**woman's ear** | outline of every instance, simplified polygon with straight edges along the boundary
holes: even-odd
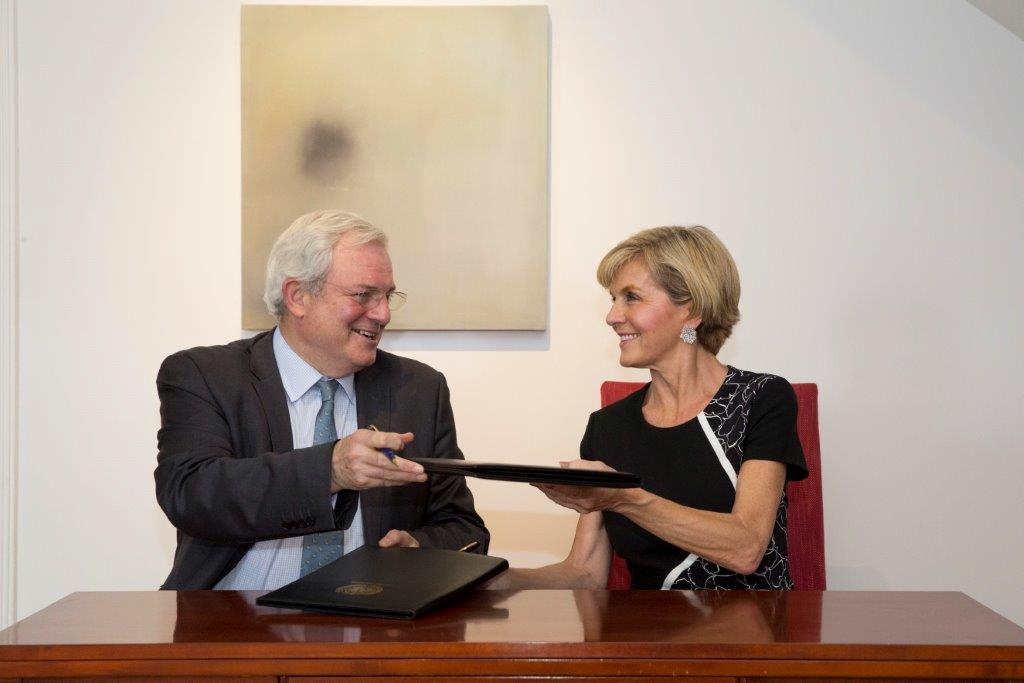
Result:
[[[687,303],[682,307],[681,316],[682,320],[680,326],[679,338],[688,345],[694,344],[697,340],[697,336],[696,331],[703,320],[699,317],[691,317],[690,312],[691,304]]]
[[[692,304],[688,302],[682,306],[681,316],[682,317],[680,330],[684,327],[689,327],[695,330],[699,327],[702,321],[702,318],[698,316],[691,317],[690,312]]]

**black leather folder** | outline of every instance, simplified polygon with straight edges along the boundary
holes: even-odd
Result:
[[[482,463],[442,458],[406,458],[422,465],[427,473],[447,474],[505,481],[595,487],[622,488],[632,488],[641,486],[642,482],[639,475],[623,472],[612,472],[552,467],[497,463]]]
[[[508,568],[507,560],[484,555],[431,548],[381,548],[374,546],[363,546],[333,562],[283,587],[257,598],[257,604],[360,616],[406,619],[412,619],[456,597]]]

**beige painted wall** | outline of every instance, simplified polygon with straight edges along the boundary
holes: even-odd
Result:
[[[1024,561],[1019,522],[1023,367],[1016,359],[1024,329],[1021,303],[1024,199],[1024,43],[966,2],[609,2],[551,2],[552,47],[550,328],[545,333],[392,333],[384,346],[431,363],[449,376],[462,446],[471,458],[545,464],[573,455],[602,378],[639,378],[617,367],[615,341],[603,323],[607,297],[593,281],[594,266],[608,247],[634,229],[667,222],[701,222],[713,227],[733,250],[743,278],[743,321],[722,355],[735,365],[820,383],[829,584],[833,588],[962,590],[1021,623],[1024,619],[1018,569]],[[154,379],[160,359],[177,349],[239,337],[239,9],[235,2],[37,2],[19,2],[21,266],[21,377],[18,599],[22,617],[74,590],[153,588],[170,567],[175,534],[154,503],[152,475],[158,419]],[[573,519],[526,486],[474,482],[480,508],[496,533],[492,552],[522,564],[554,560],[568,547]]]

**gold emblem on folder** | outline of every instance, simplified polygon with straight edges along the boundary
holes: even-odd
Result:
[[[383,592],[384,588],[383,584],[369,582],[353,581],[354,582],[339,587],[335,589],[335,593],[346,595],[374,595]]]

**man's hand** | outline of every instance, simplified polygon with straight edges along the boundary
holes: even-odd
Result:
[[[394,547],[405,547],[416,548],[420,547],[419,542],[408,532],[403,530],[391,529],[379,542],[379,546],[383,548]]]
[[[387,448],[397,453],[415,438],[412,433],[400,434],[359,429],[335,444],[332,458],[331,493],[344,489],[359,490],[383,486],[398,486],[413,482],[424,482],[428,478],[420,465],[396,456],[392,462],[381,450]]]

